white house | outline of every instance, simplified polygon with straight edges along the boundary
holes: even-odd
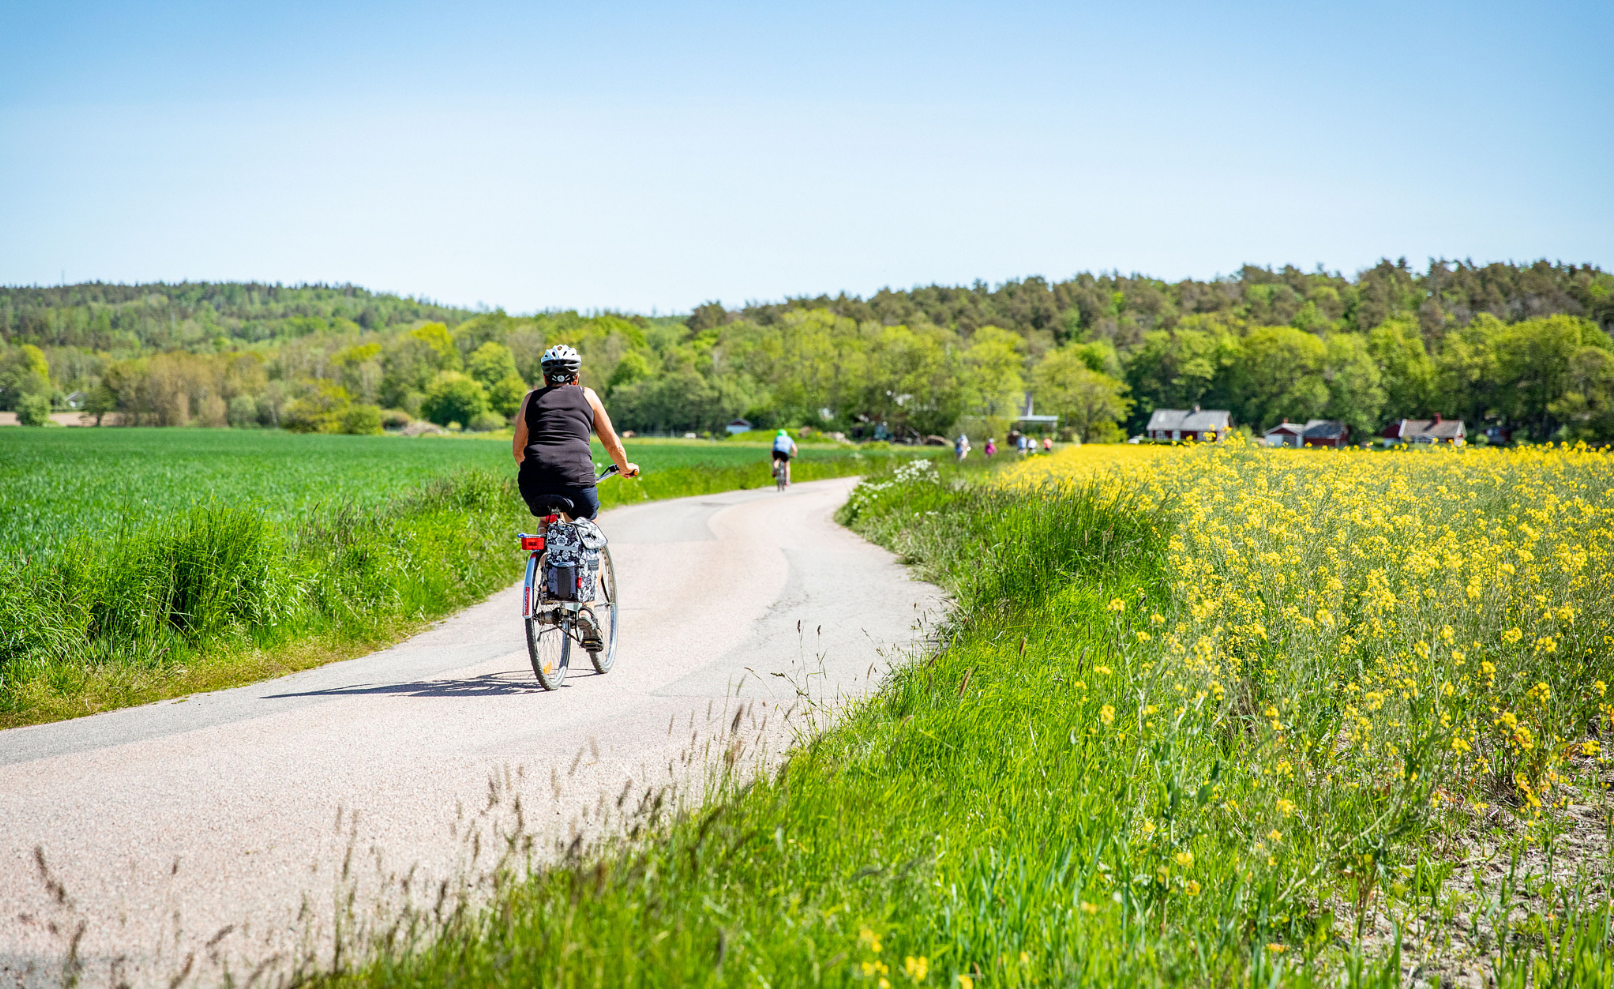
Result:
[[[1231,430],[1230,412],[1225,410],[1200,410],[1197,406],[1192,410],[1157,409],[1153,412],[1144,434],[1151,440],[1162,441],[1197,440],[1209,442],[1221,440]]]

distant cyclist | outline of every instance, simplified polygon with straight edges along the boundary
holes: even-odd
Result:
[[[782,465],[784,473],[784,481],[788,486],[790,479],[790,460],[798,455],[798,449],[796,444],[785,429],[780,428],[774,439],[772,449],[772,459],[776,469]]]
[[[573,502],[572,518],[593,519],[599,512],[596,478],[589,441],[591,430],[624,476],[636,476],[640,468],[627,460],[622,445],[596,392],[579,384],[580,356],[574,348],[559,344],[546,351],[541,360],[544,385],[526,394],[514,423],[513,456],[519,466],[518,488],[535,517],[550,514],[534,506],[541,495],[562,496]]]

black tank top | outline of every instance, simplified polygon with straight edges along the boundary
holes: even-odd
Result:
[[[545,386],[530,393],[525,414],[529,437],[523,465],[527,472],[535,472],[540,480],[570,487],[588,487],[596,484],[589,441],[594,415],[583,388],[576,385]]]

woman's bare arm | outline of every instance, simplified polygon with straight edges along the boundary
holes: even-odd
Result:
[[[638,466],[628,461],[622,443],[615,432],[610,419],[599,398],[591,388],[585,388],[585,394],[594,412],[594,424],[595,432],[608,454],[624,476],[632,477],[637,475],[639,471]]]
[[[525,411],[531,396],[531,391],[523,399],[515,420],[513,443],[513,456],[518,465],[524,462],[524,450],[529,438],[525,415]]]

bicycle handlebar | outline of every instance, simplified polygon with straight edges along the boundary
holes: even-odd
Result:
[[[621,473],[620,468],[613,463],[595,477],[597,483],[611,476],[616,475]],[[635,477],[643,474],[641,469]]]

